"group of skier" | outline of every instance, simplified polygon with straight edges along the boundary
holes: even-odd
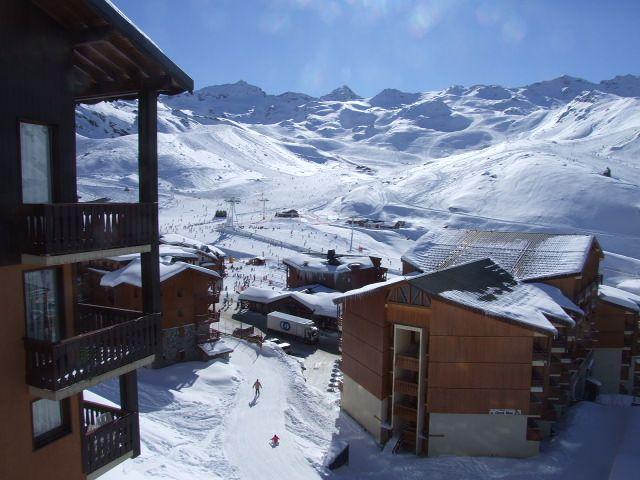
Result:
[[[253,385],[254,391],[254,399],[256,399],[260,396],[262,387],[262,385],[259,380],[257,378]],[[277,434],[275,434],[271,437],[270,441],[272,446],[275,447],[279,445],[279,441],[280,439]]]

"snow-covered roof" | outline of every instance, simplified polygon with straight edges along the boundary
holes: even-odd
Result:
[[[100,285],[106,287],[114,287],[124,283],[138,287],[142,287],[141,272],[141,261],[138,259],[132,261],[123,268],[104,274],[101,279]],[[214,278],[220,278],[219,274],[212,270],[183,262],[165,263],[160,261],[160,283],[168,279],[189,269]]]
[[[410,284],[426,292],[431,296],[462,305],[485,314],[513,321],[523,325],[555,334],[557,332],[548,317],[571,326],[575,325],[574,321],[552,297],[543,290],[533,284],[519,282],[507,271],[490,259],[484,259],[459,265],[435,272],[419,275],[408,280]]]
[[[161,243],[192,248],[203,252],[212,254],[217,257],[222,258],[226,256],[223,251],[213,245],[204,243],[198,240],[178,234],[165,234],[160,237]]]
[[[599,298],[604,301],[634,312],[640,312],[640,296],[625,290],[606,285],[599,285]]]
[[[424,272],[430,272],[480,259],[491,258],[518,279],[525,280],[549,278],[574,274],[581,272],[590,250],[595,241],[594,237],[589,235],[531,233],[443,229],[427,233],[421,237],[412,248],[403,255],[402,259]]]
[[[560,289],[554,286],[544,283],[539,282],[535,282],[530,285],[534,285],[543,291],[548,295],[559,305],[566,311],[575,313],[582,316],[584,315],[584,311],[570,299],[564,295]]]
[[[301,289],[291,290],[273,290],[257,287],[249,287],[238,295],[238,299],[248,301],[267,304],[286,298],[292,298],[308,308],[316,315],[337,318],[337,307],[332,300],[342,293],[327,289],[313,293],[308,293],[314,290],[308,286]]]
[[[159,244],[159,256],[162,258],[190,258],[197,259],[198,257],[196,250],[192,248],[176,246],[177,245]],[[132,261],[140,257],[140,253],[131,253],[133,254],[128,254],[110,257],[108,259],[116,262],[123,263]]]
[[[286,292],[251,286],[240,293],[238,297],[239,300],[249,301],[268,304],[281,299],[286,298],[291,295],[291,292]]]
[[[405,276],[399,276],[388,278],[384,281],[370,284],[357,289],[350,290],[339,295],[334,298],[334,303],[338,303],[352,297],[359,297],[371,294],[380,289],[388,287],[413,277],[417,275],[409,275]]]
[[[313,293],[292,292],[291,296],[298,301],[313,311],[314,314],[332,318],[337,318],[337,307],[333,300],[342,293],[338,292],[326,293],[325,292]]]
[[[321,257],[303,254],[299,254],[282,259],[283,263],[304,272],[313,273],[332,273],[336,274],[349,271],[355,268],[366,269],[374,267],[372,260],[366,256],[339,256],[336,258],[338,265],[332,265],[326,257]]]

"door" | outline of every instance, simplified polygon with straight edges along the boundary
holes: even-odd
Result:
[[[60,288],[59,269],[55,268],[27,271],[24,275],[24,288],[27,329],[27,338],[53,342],[60,340],[61,334],[61,314],[62,310]]]
[[[51,127],[44,125],[24,122],[20,122],[20,146],[22,181],[22,200],[24,204],[35,203],[52,203],[51,151]]]

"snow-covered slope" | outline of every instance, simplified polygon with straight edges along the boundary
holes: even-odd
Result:
[[[291,92],[273,96],[245,82],[207,87],[191,93],[159,100],[160,184],[163,214],[169,219],[176,204],[189,202],[195,215],[223,205],[222,200],[230,195],[242,196],[241,212],[261,210],[258,197],[264,193],[272,210],[285,207],[301,209],[323,219],[360,215],[389,220],[404,220],[421,230],[439,226],[592,232],[597,233],[606,250],[633,257],[640,257],[640,163],[640,77],[628,75],[597,83],[566,76],[517,88],[507,88],[495,85],[455,86],[438,92],[410,93],[387,89],[370,98],[361,98],[345,85],[320,98]],[[118,201],[136,197],[137,167],[136,104],[128,101],[77,107],[79,189],[83,198],[107,196]],[[602,175],[608,166],[611,176]]]

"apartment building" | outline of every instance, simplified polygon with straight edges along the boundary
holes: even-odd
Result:
[[[0,328],[0,357],[4,366],[0,403],[3,428],[0,437],[0,479],[72,479],[95,478],[113,466],[140,453],[136,369],[154,361],[159,341],[160,309],[158,260],[157,183],[157,94],[177,94],[194,88],[192,80],[165,56],[156,45],[106,0],[7,0],[0,3],[0,161],[3,173],[0,177],[0,293],[4,313]],[[138,98],[139,104],[139,203],[78,203],[76,184],[75,104],[105,100]],[[76,288],[78,262],[131,253],[142,254],[142,309],[131,311],[79,303]],[[118,408],[85,401],[82,391],[116,377],[120,384]]]
[[[212,326],[220,320],[216,310],[222,283],[220,276],[216,271],[180,260],[170,261],[177,257],[161,257],[159,269],[162,313],[160,338],[161,346],[152,367],[162,367],[181,361],[208,360],[208,345],[219,338],[219,332]],[[142,306],[142,270],[139,258],[134,258],[125,265],[113,271],[107,271],[91,268],[89,274],[89,302],[94,304],[131,310],[140,310]]]
[[[344,293],[337,301],[340,305],[344,380],[342,407],[382,443],[394,438],[395,448],[432,456],[445,454],[525,457],[536,454],[540,441],[571,402],[582,397],[592,363],[592,310],[597,293],[600,248],[593,237],[577,235],[522,234],[503,232],[444,231],[429,234],[403,257],[406,275]]]
[[[336,254],[335,250],[329,250],[326,256],[302,254],[282,259],[287,271],[287,288],[296,288],[309,285],[317,284],[343,292],[373,283],[382,281],[386,278],[387,268],[381,266],[381,258],[372,256],[344,255]]]
[[[639,338],[640,314],[640,296],[624,290],[601,284],[599,291],[598,298],[594,313],[596,329],[596,342],[594,350],[594,362],[593,375],[600,383],[600,392],[607,394],[630,394],[636,396],[640,395],[640,367],[638,363],[640,352]]]

